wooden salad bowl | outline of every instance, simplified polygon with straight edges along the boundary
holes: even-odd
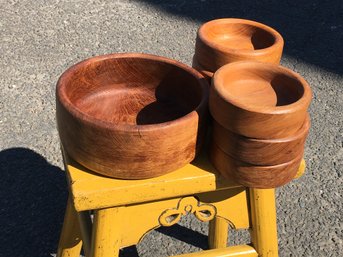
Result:
[[[284,67],[272,64],[245,61],[228,64],[219,69],[215,74],[212,80],[212,86],[210,90],[209,108],[213,117],[220,125],[234,133],[248,137],[260,139],[277,139],[292,136],[298,131],[304,123],[312,95],[311,90],[307,82],[298,74]]]
[[[236,160],[230,156],[220,149],[217,145],[212,142],[210,154],[210,159],[212,163],[222,176],[229,179],[233,179],[240,184],[247,187],[265,189],[270,188],[274,188],[279,187],[288,183],[295,178],[302,159],[303,153],[299,154],[295,159],[285,163],[271,166],[262,166],[254,165],[246,163]]]
[[[215,121],[213,121],[213,140],[218,147],[224,152],[237,160],[255,165],[276,165],[288,162],[294,160],[303,153],[306,139],[310,126],[310,118],[308,114],[302,127],[293,135],[285,138],[275,139],[258,139],[241,136],[226,129]]]
[[[195,53],[193,59],[193,67],[202,72],[207,77],[212,77],[213,73],[222,66],[229,63],[245,60],[249,60],[270,63],[279,64],[282,54],[284,42],[282,36],[274,29],[264,24],[249,20],[230,18],[212,20],[203,24],[198,30],[195,48]]]
[[[155,177],[175,170],[187,164],[193,160],[202,142],[205,132],[207,115],[208,85],[202,75],[195,70],[179,62],[162,57],[152,55],[136,53],[123,53],[100,56],[88,59],[73,66],[63,73],[58,82],[56,91],[57,101],[57,121],[60,138],[63,148],[73,159],[91,170],[110,177],[126,179],[138,179]]]

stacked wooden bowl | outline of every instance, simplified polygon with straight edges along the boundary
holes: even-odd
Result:
[[[226,177],[234,177],[241,185],[258,188],[273,188],[286,184],[294,178],[302,159],[306,137],[310,126],[310,121],[307,111],[311,98],[311,91],[308,84],[301,76],[290,70],[280,66],[269,64],[248,61],[229,64],[219,69],[213,77],[209,103],[211,113],[214,119],[213,126],[213,139],[211,151],[211,159],[216,168]]]
[[[311,99],[311,91],[309,85],[301,76],[290,70],[278,65],[281,58],[283,46],[283,39],[277,31],[265,25],[253,21],[238,19],[220,19],[208,22],[201,26],[198,32],[193,63],[193,67],[197,69],[213,83],[210,89],[209,107],[213,118],[213,128],[210,157],[213,164],[223,176],[234,179],[243,186],[258,188],[274,188],[285,184],[292,180],[296,174],[303,156],[304,146],[310,125],[310,119],[307,112]]]
[[[278,64],[281,58],[284,42],[282,37],[277,31],[270,27],[260,23],[253,21],[241,19],[227,18],[210,21],[202,25],[199,29],[197,35],[195,49],[195,53],[193,57],[193,67],[202,73],[206,78],[211,79],[215,71],[225,64],[239,61],[248,60]]]
[[[57,122],[61,142],[65,152],[76,161],[93,171],[109,177],[128,179],[139,179],[156,177],[178,169],[192,161],[198,152],[205,138],[208,121],[208,105],[213,118],[213,130],[210,154],[212,162],[223,176],[234,179],[245,186],[259,188],[272,188],[283,185],[293,179],[302,159],[305,141],[310,125],[310,120],[307,111],[311,98],[311,90],[305,80],[294,72],[278,65],[281,58],[283,46],[283,38],[277,31],[261,23],[239,19],[219,19],[203,24],[198,32],[193,63],[194,69],[176,61],[163,57],[137,53],[112,54],[90,58],[73,66],[63,73],[58,82],[56,90]],[[212,80],[210,91],[207,81]]]

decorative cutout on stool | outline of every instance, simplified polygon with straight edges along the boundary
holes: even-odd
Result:
[[[216,214],[216,207],[210,204],[201,204],[196,198],[192,197],[186,197],[179,200],[177,208],[169,209],[164,211],[159,218],[159,221],[162,226],[171,226],[179,222],[182,216],[191,213],[195,215],[197,219],[204,222],[212,220]]]

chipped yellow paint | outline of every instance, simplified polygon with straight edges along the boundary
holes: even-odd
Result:
[[[229,222],[223,218],[219,217],[215,217],[211,222],[210,220],[209,229],[208,243],[210,249],[223,248],[225,248],[227,245],[228,236]]]
[[[159,221],[162,226],[171,226],[177,223],[181,220],[182,216],[184,216],[190,213],[194,214],[197,219],[203,222],[210,221],[215,217],[216,213],[216,209],[213,205],[209,204],[204,204],[200,203],[195,197],[189,197],[181,198],[176,207],[171,209],[168,209],[163,212],[159,218]]]
[[[198,193],[212,191],[220,189],[242,187],[231,180],[226,180],[222,178],[216,173],[215,169],[206,158],[199,158],[194,162],[166,175],[154,178],[141,180],[132,180],[112,179],[97,174],[81,166],[66,156],[66,160],[67,174],[73,197],[74,204],[77,211],[96,209],[123,205],[170,198],[187,195],[192,195]]]
[[[71,200],[69,197],[68,201],[65,214],[64,221],[62,229],[59,243],[57,253],[57,257],[79,257],[82,245],[81,234],[77,214],[71,202]]]
[[[258,255],[255,249],[252,247],[248,245],[237,245],[239,246],[234,246],[212,250],[209,250],[198,252],[193,253],[174,256],[175,257],[257,257]]]
[[[121,233],[125,233],[125,230],[121,230],[121,225],[122,219],[120,211],[121,207],[116,208],[108,208],[95,211],[94,217],[94,221],[92,235],[91,253],[91,257],[119,257],[119,250],[121,246]]]
[[[278,257],[278,248],[277,231],[276,218],[275,195],[275,189],[249,189],[250,196],[251,212],[251,233],[252,243],[257,252],[260,257]]]
[[[145,235],[150,231],[156,228],[161,226],[159,219],[162,213],[168,209],[176,207],[181,198],[175,198],[161,201],[157,201],[127,206],[122,208],[120,216],[122,217],[121,224],[121,246],[124,247],[134,245],[140,242]]]
[[[237,229],[242,229],[249,228],[249,218],[247,197],[245,188],[241,187],[242,188],[234,188],[204,193],[196,194],[200,201],[204,203],[209,203],[214,205],[217,209],[217,216],[226,219],[229,223],[230,227]]]
[[[200,206],[206,203],[194,201],[190,201],[189,197],[184,198],[177,198],[132,205],[121,207],[119,217],[120,215],[122,227],[118,230],[123,232],[121,235],[121,246],[124,247],[134,245],[140,242],[146,233],[162,225],[168,225],[161,222],[161,216],[171,210],[176,210],[180,204],[188,203],[195,204]],[[244,228],[248,227],[249,221],[248,213],[242,216],[239,216],[233,211],[236,210],[240,213],[239,209],[245,209],[247,205],[246,199],[237,206],[231,206],[233,210],[229,212],[226,216],[229,220],[236,222],[237,225],[243,225],[245,226],[236,228]],[[217,212],[223,213],[227,209],[226,202],[212,203]],[[191,209],[189,213],[185,212],[180,217],[181,220],[186,215],[194,215]],[[239,198],[236,200],[231,201],[233,202],[237,202],[242,199],[240,194],[233,196],[233,198]],[[225,237],[224,241],[228,240]]]
[[[274,189],[247,189],[218,175],[213,167],[206,158],[200,157],[194,162],[180,169],[160,177],[142,180],[123,180],[104,177],[86,169],[69,158],[65,155],[65,162],[70,190],[71,194],[62,231],[57,257],[75,257],[79,254],[82,242],[80,238],[82,234],[86,254],[92,257],[99,257],[118,256],[120,248],[137,244],[149,231],[162,225],[171,225],[175,223],[185,215],[192,214],[202,221],[210,221],[209,240],[210,247],[218,249],[185,255],[183,257],[200,256],[225,256],[229,257],[238,256],[255,256],[272,257],[278,256],[275,203]],[[226,248],[227,237],[229,225],[232,229],[250,228],[251,232],[253,247],[244,245]],[[94,210],[94,221],[92,226],[88,210]],[[298,174],[303,174],[305,167],[304,160],[299,168]]]

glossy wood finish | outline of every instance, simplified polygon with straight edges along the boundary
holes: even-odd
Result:
[[[258,166],[242,162],[234,159],[228,155],[223,151],[212,141],[210,152],[210,159],[215,168],[225,177],[229,179],[234,179],[238,183],[244,186],[252,188],[258,188],[262,189],[273,188],[278,187],[284,185],[292,180],[295,176],[302,160],[303,152],[295,159],[289,162],[277,165],[271,166]]]
[[[237,160],[256,165],[276,165],[288,162],[298,157],[304,150],[304,146],[310,127],[310,117],[308,115],[302,127],[293,136],[277,139],[258,139],[241,136],[226,129],[215,121],[213,121],[213,140],[220,149]]]
[[[260,23],[253,21],[241,19],[226,18],[224,19],[218,19],[210,21],[202,25],[198,30],[195,49],[195,54],[193,60],[193,66],[209,78],[214,72],[222,66],[229,63],[245,60],[249,60],[270,63],[279,64],[281,58],[284,42],[282,37],[277,31],[270,27]]]
[[[270,64],[247,61],[232,63],[224,66],[217,71],[213,77],[209,103],[210,111],[214,119],[225,128],[237,134],[252,138],[265,139],[275,139],[293,136],[301,127],[305,120],[312,95],[311,90],[307,82],[298,74],[281,66]]]
[[[161,175],[177,169],[193,160],[205,134],[208,96],[208,86],[202,75],[195,70],[176,61],[161,57],[150,55],[149,54],[113,54],[91,58],[75,65],[66,71],[60,78],[57,84],[57,120],[60,137],[64,150],[79,163],[92,170],[107,176],[119,178],[132,179],[148,178]]]

